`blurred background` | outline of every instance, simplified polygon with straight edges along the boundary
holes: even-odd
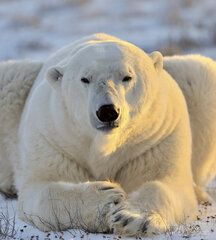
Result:
[[[110,34],[131,42],[147,52],[158,50],[167,55],[193,53],[199,53],[216,59],[216,0],[0,0],[0,60],[17,59],[23,58],[44,60],[52,53],[59,48],[75,40],[92,33],[103,32]]]

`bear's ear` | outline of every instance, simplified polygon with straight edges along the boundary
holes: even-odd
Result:
[[[152,60],[153,64],[155,68],[158,72],[163,68],[163,57],[161,53],[157,51],[155,51],[151,53],[150,56]]]
[[[57,66],[49,68],[47,72],[46,77],[47,80],[54,89],[58,90],[60,88],[61,82],[63,76],[64,70],[62,67]]]

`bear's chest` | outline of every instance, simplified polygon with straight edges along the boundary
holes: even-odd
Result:
[[[136,173],[136,169],[145,167],[140,162],[145,161],[143,157],[144,153],[146,150],[147,145],[144,146],[143,143],[140,143],[135,146],[133,145],[125,146],[121,148],[120,148],[108,155],[104,155],[97,151],[91,152],[89,154],[85,161],[88,165],[91,172],[95,179],[93,180],[114,180],[118,179],[118,176],[121,171],[128,168],[131,172],[133,168],[133,172],[134,176]],[[125,179],[128,175],[129,174],[125,172]],[[139,159],[139,164],[137,160],[137,159]],[[137,164],[133,164],[135,161]],[[132,169],[129,168],[132,166]]]

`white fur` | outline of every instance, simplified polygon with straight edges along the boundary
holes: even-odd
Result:
[[[33,84],[43,64],[39,62],[29,61],[25,61],[6,61],[0,63],[0,130],[0,190],[8,194],[13,194],[15,190],[13,186],[14,184],[13,175],[16,174],[16,168],[18,167],[16,158],[18,158],[17,153],[17,146],[18,142],[17,135],[18,130],[21,116],[24,106],[26,99]]]
[[[14,159],[15,171],[15,182],[19,196],[19,214],[22,219],[36,225],[40,230],[63,229],[88,226],[90,231],[103,231],[113,228],[114,232],[129,236],[145,235],[149,236],[166,231],[167,227],[194,219],[197,212],[197,202],[193,186],[191,163],[191,150],[201,152],[206,156],[207,152],[201,151],[198,136],[192,147],[190,123],[186,103],[180,88],[185,94],[189,109],[193,135],[196,127],[208,128],[211,133],[211,141],[206,140],[206,146],[212,149],[208,144],[213,141],[213,117],[214,107],[205,109],[206,122],[199,121],[199,126],[192,119],[198,116],[200,111],[204,112],[204,105],[207,100],[196,82],[192,93],[184,80],[186,76],[193,82],[196,76],[196,81],[203,84],[213,92],[215,81],[212,77],[214,62],[198,56],[190,57],[183,57],[179,64],[175,64],[175,58],[165,58],[165,68],[171,76],[163,69],[163,59],[160,53],[154,52],[149,56],[136,46],[105,34],[96,34],[76,42],[58,51],[45,62],[35,82],[24,108],[19,130],[19,157]],[[112,103],[121,110],[117,128],[106,132],[100,130],[103,125],[97,118],[96,112],[101,105]],[[204,196],[206,192],[202,189],[213,176],[215,172],[206,180],[201,176],[203,170],[210,172],[210,161],[204,166],[205,159],[201,159],[199,165],[193,164],[197,194]],[[205,61],[210,61],[213,65],[203,69],[203,75],[193,75],[200,68],[195,62],[205,65]],[[190,94],[195,97],[192,101],[201,107],[190,112]],[[123,78],[129,74],[132,78],[130,82],[122,82]],[[85,76],[91,82],[87,84],[80,80]],[[203,132],[202,138],[209,137]],[[179,88],[172,76],[178,82]],[[12,152],[17,150],[12,146]]]
[[[216,115],[216,62],[209,58],[198,55],[189,55],[187,56],[180,56],[166,57],[164,60],[164,67],[176,81],[183,92],[186,100],[190,117],[190,121],[192,132],[193,143],[192,152],[192,167],[194,180],[197,185],[205,188],[215,175],[216,171],[216,123],[213,119],[215,119]]]

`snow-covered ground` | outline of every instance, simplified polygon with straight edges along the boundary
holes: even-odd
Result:
[[[155,50],[162,51],[163,55],[190,53],[199,53],[216,59],[216,0],[106,0],[0,0],[0,60],[17,59],[23,58],[44,60],[53,52],[59,48],[83,36],[98,32],[105,32],[127,40],[137,45],[148,52]],[[16,211],[16,200],[11,201],[5,200],[0,196],[0,222],[1,230],[5,230],[4,225],[9,219],[10,227],[7,233],[15,233],[16,239],[66,239],[119,239],[115,235],[87,234],[80,231],[73,231],[61,233],[42,233],[18,219]],[[216,239],[216,204],[210,206],[201,206],[199,220],[189,225],[185,225],[175,230],[157,238],[158,239],[180,239],[184,238],[197,239]],[[211,193],[216,197],[215,182],[210,187]]]
[[[216,0],[111,0],[107,1],[103,0],[0,0],[0,60],[23,58],[44,59],[51,53],[60,47],[74,40],[86,35],[98,32],[105,32],[127,40],[137,45],[148,52],[155,50],[159,50],[166,54],[195,52],[204,54],[212,57],[216,59]]]
[[[4,239],[34,240],[52,240],[56,239],[63,240],[98,240],[102,239],[115,240],[120,240],[127,239],[120,236],[115,235],[111,234],[92,234],[86,233],[80,230],[71,230],[64,232],[49,232],[45,233],[38,230],[30,225],[25,223],[18,219],[17,212],[17,200],[6,200],[0,195],[0,239],[3,239],[4,233],[8,236]],[[199,212],[197,216],[197,221],[186,225],[186,224],[179,226],[172,230],[168,230],[166,234],[155,237],[154,239],[159,240],[178,240],[182,239],[201,240],[216,240],[216,204],[208,205],[210,204],[204,204],[199,207]],[[209,190],[212,196],[216,197],[216,180],[213,185]]]

